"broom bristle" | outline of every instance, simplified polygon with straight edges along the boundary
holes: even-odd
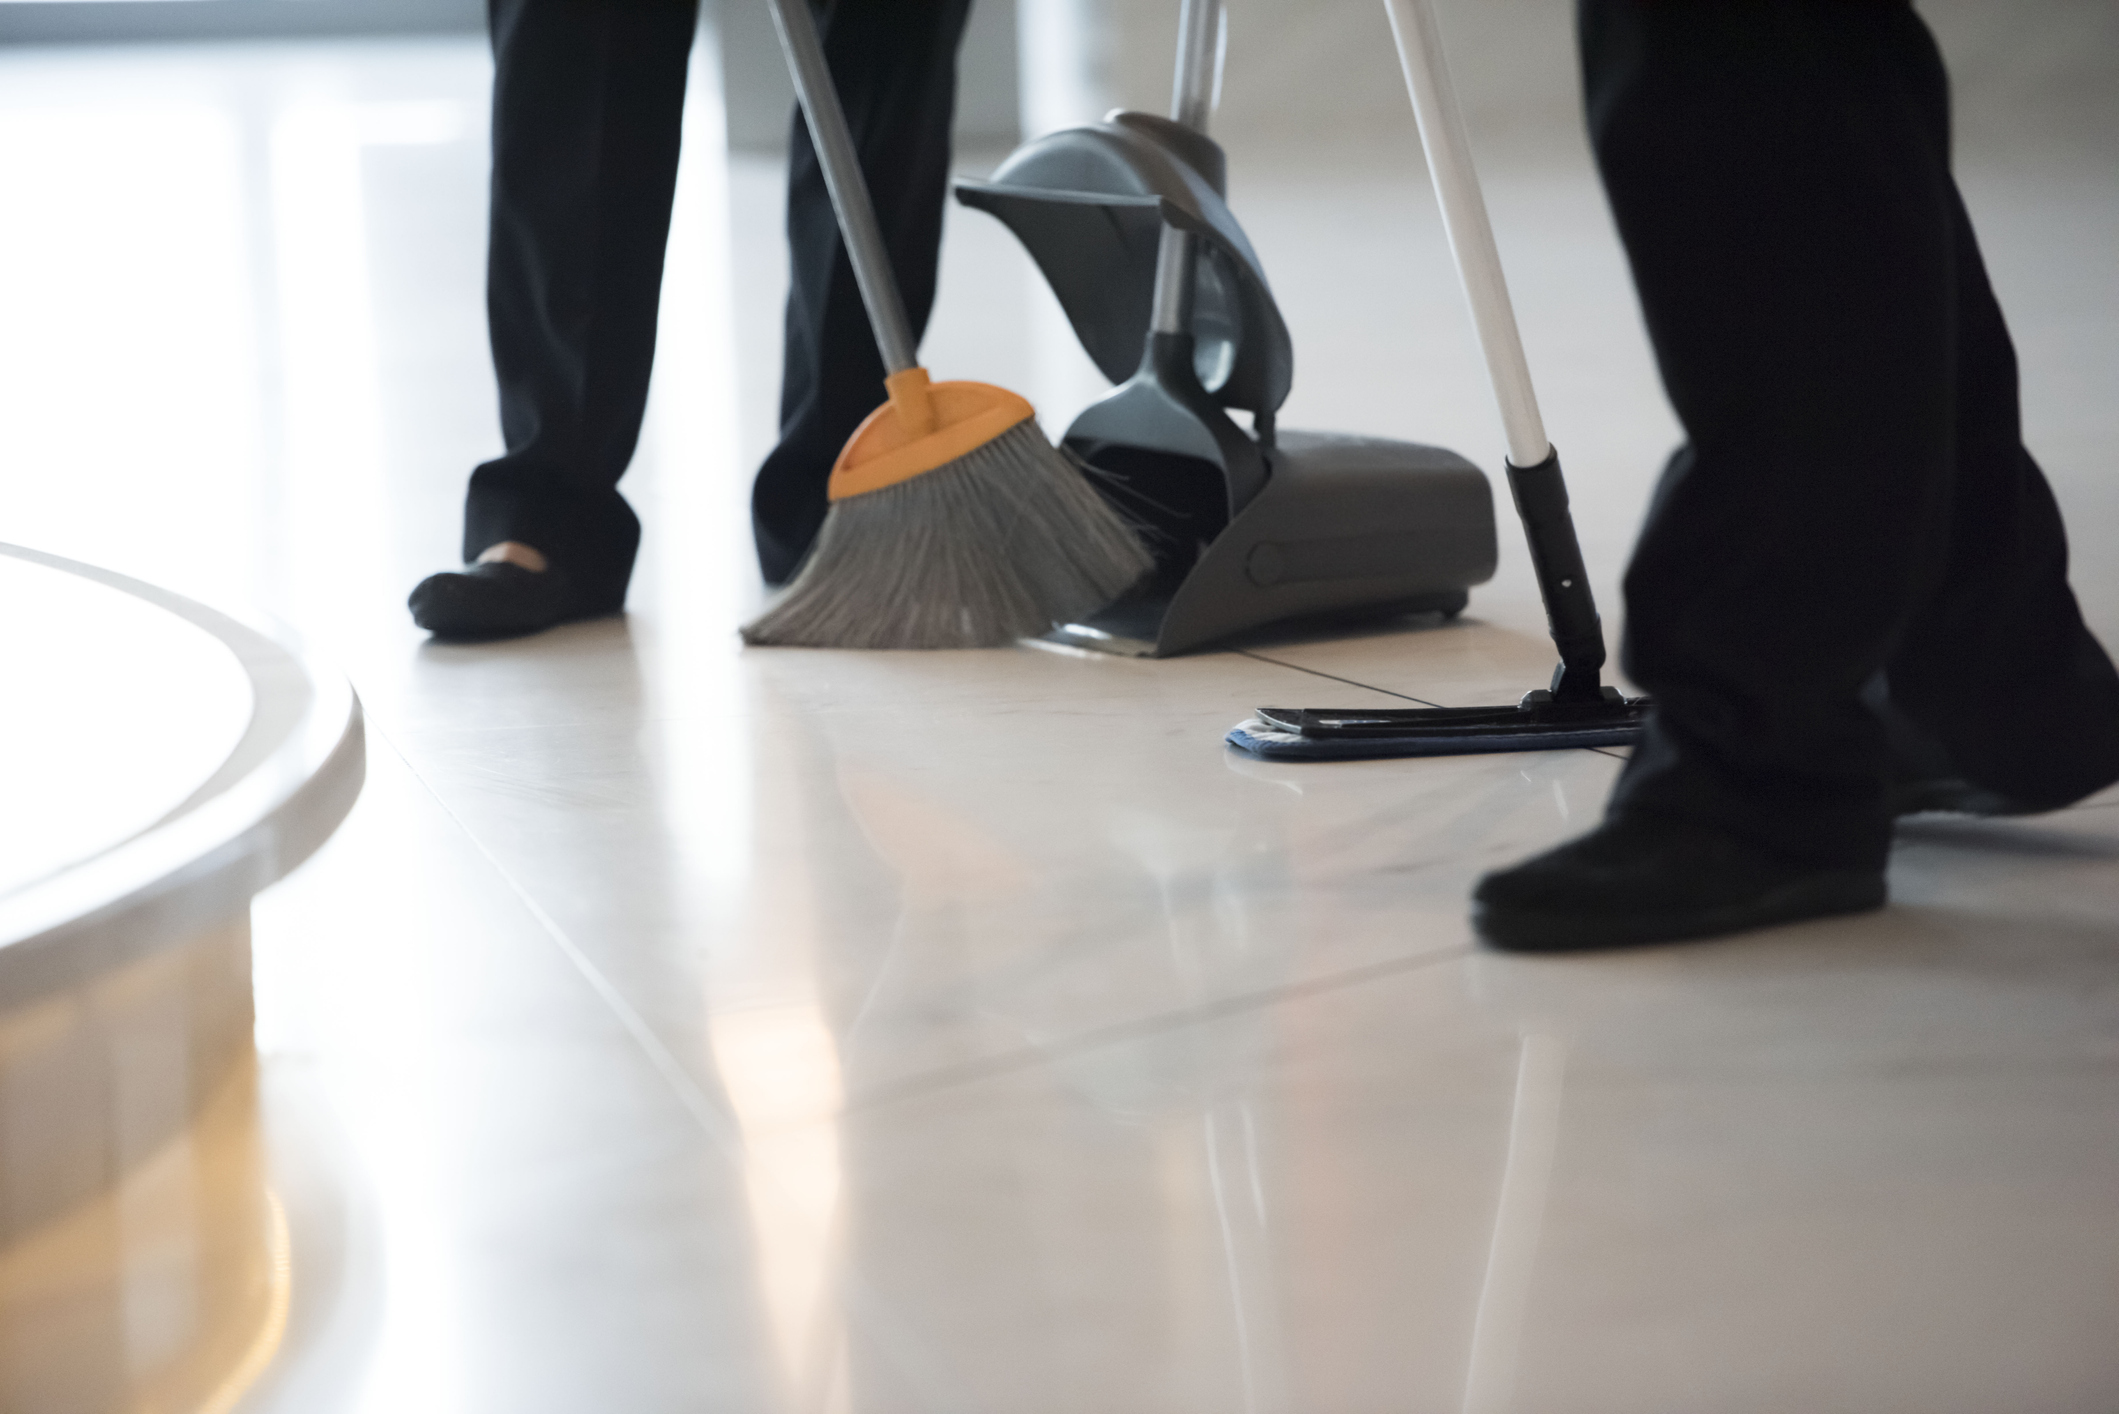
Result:
[[[879,649],[988,647],[1039,634],[1102,608],[1146,574],[1153,564],[1136,531],[1090,486],[1078,468],[1048,442],[1035,422],[1028,421],[948,464],[890,487],[833,503],[808,562],[784,594],[741,632],[754,645]]]

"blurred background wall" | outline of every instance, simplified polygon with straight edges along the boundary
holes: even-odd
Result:
[[[1406,120],[1406,100],[1380,0],[1228,0],[1229,36],[1223,103],[1216,124],[1234,140],[1277,137],[1306,138],[1399,130]],[[2004,131],[2025,138],[2057,138],[2080,129],[2085,118],[2119,121],[2119,3],[2107,0],[1920,0],[1916,6],[1937,33],[1956,80],[1961,127],[1966,133]],[[1579,89],[1573,57],[1573,0],[1436,0],[1453,67],[1476,129],[1485,136],[1579,122]],[[1085,31],[1096,83],[1109,104],[1160,109],[1167,105],[1178,0],[1017,0],[1026,17],[1049,11],[1070,11]],[[1037,66],[1038,55],[1027,53],[1025,71]]]
[[[1162,111],[1168,102],[1172,48],[1180,0],[976,0],[963,52],[958,134],[968,149],[1003,149],[1023,134],[1094,119],[1114,105]],[[2119,2],[2101,0],[1919,0],[1950,60],[1957,87],[1961,134],[1976,147],[2076,146],[2119,131]],[[1379,0],[1229,0],[1227,66],[1217,129],[1232,145],[1349,141],[1404,133],[1408,112]],[[482,32],[484,0],[0,0],[0,44]],[[1446,38],[1476,133],[1483,142],[1578,132],[1578,90],[1572,51],[1572,0],[1438,0]],[[764,0],[706,0],[704,22],[718,35],[728,102],[731,146],[768,151],[784,145],[791,101]]]
[[[705,22],[718,28],[728,109],[728,142],[737,149],[776,150],[786,145],[794,97],[778,48],[766,0],[708,0]],[[1016,0],[974,0],[960,59],[957,130],[959,144],[981,148],[1010,146],[1020,131]]]
[[[1112,106],[1166,110],[1179,0],[978,0],[963,56],[959,135],[970,146],[1005,146],[1019,135],[1095,119]],[[1937,33],[1956,79],[1961,131],[1976,142],[2080,144],[2086,131],[2119,132],[2119,3],[2108,0],[1920,0],[1918,7]],[[1228,0],[1227,62],[1217,128],[1232,143],[1350,140],[1404,132],[1407,106],[1380,0]],[[1579,89],[1573,57],[1573,0],[1437,0],[1454,68],[1475,129],[1485,141],[1579,129]],[[723,60],[729,92],[731,142],[742,148],[783,144],[791,94],[781,73],[763,0],[720,0]]]
[[[163,40],[302,37],[477,32],[484,27],[484,0],[0,0],[0,43],[133,42]]]

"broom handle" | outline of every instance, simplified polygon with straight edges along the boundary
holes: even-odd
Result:
[[[844,114],[807,0],[770,0],[779,37],[887,374],[900,374],[916,367],[917,350]]]
[[[1598,701],[1606,649],[1557,454],[1546,436],[1459,106],[1445,63],[1430,0],[1385,0],[1446,230],[1503,419],[1509,449],[1508,482],[1524,531],[1552,636],[1561,660],[1550,687],[1555,700],[1580,702]]]
[[[1545,461],[1550,452],[1485,204],[1471,157],[1464,123],[1442,55],[1439,34],[1429,0],[1385,0],[1451,249],[1461,278],[1504,423],[1512,464],[1531,468]]]

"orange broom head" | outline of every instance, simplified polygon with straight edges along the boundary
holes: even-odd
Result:
[[[1034,411],[1029,401],[1001,387],[970,381],[930,382],[926,369],[915,367],[886,378],[890,400],[864,420],[837,459],[828,481],[828,499],[837,501],[890,487],[953,462],[1033,417]]]

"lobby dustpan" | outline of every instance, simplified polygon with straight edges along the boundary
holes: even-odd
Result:
[[[1548,686],[1528,693],[1514,706],[1380,710],[1265,707],[1227,734],[1230,744],[1264,758],[1297,760],[1359,759],[1629,745],[1636,739],[1649,704],[1599,682],[1606,655],[1601,623],[1586,574],[1557,453],[1545,435],[1496,248],[1429,0],[1385,0],[1447,232],[1504,421],[1509,449],[1506,472],[1560,661]]]
[[[1154,658],[1189,652],[1271,624],[1462,611],[1469,588],[1490,578],[1496,558],[1493,493],[1479,468],[1447,449],[1377,437],[1280,429],[1275,418],[1293,383],[1293,345],[1256,253],[1228,205],[1225,155],[1205,131],[1212,106],[1221,13],[1219,0],[1184,0],[1170,117],[1118,111],[1099,123],[1043,135],[1016,150],[986,180],[957,183],[957,200],[1003,221],[1038,265],[1087,353],[1116,388],[1073,420],[1062,445],[1095,471],[1095,485],[1147,534],[1157,567],[1119,602],[1047,636],[1079,647]]]

